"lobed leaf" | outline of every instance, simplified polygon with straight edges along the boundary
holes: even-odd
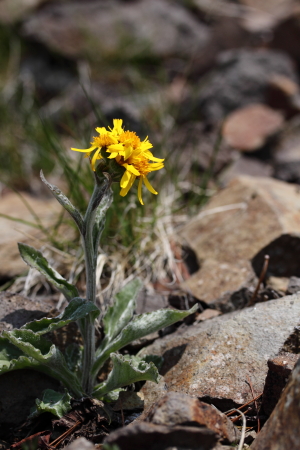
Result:
[[[71,410],[71,405],[70,401],[72,397],[70,395],[66,389],[64,393],[53,391],[55,390],[47,389],[43,392],[43,396],[42,400],[36,399],[36,406],[31,413],[29,417],[30,419],[34,418],[43,413],[48,412],[60,418],[64,416],[67,412]]]
[[[96,386],[93,392],[93,397],[100,398],[106,394],[114,390],[133,383],[146,380],[157,382],[159,381],[160,376],[156,367],[152,362],[148,363],[137,357],[126,357],[112,352],[111,357],[113,364],[113,368],[106,381]]]
[[[94,320],[99,316],[100,312],[98,308],[94,303],[90,302],[78,297],[79,298],[75,298],[68,304],[63,313],[53,318],[44,318],[30,322],[20,328],[30,330],[37,334],[41,335],[62,327],[72,322],[76,321],[85,317],[90,314],[92,315],[92,319]]]
[[[76,297],[80,297],[78,291],[76,287],[69,283],[54,269],[50,266],[47,260],[40,251],[26,244],[18,243],[19,251],[22,258],[26,264],[33,268],[37,270],[45,276],[47,280],[51,282],[56,288],[62,292],[68,301]]]
[[[70,371],[63,355],[56,346],[46,339],[30,330],[21,329],[19,330],[7,331],[3,332],[3,336],[7,339],[27,356],[27,357],[32,358],[52,371],[50,375],[59,380],[71,391],[78,397],[81,397],[83,394],[77,375]]]
[[[120,333],[117,337],[111,341],[104,349],[101,347],[97,349],[95,362],[93,366],[92,372],[95,377],[105,361],[109,358],[111,353],[119,350],[133,341],[166,327],[178,321],[183,319],[196,311],[198,306],[194,304],[194,307],[189,310],[185,311],[172,310],[168,309],[163,309],[148,313],[136,316]]]

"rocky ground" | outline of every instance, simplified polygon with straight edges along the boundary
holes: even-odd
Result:
[[[158,247],[162,248],[162,260],[172,261],[172,272],[154,273],[154,259],[147,265],[146,288],[138,300],[137,313],[152,311],[164,307],[183,309],[198,303],[198,313],[184,322],[132,344],[126,351],[164,356],[160,384],[147,382],[127,391],[113,407],[115,420],[109,425],[93,403],[76,403],[66,420],[22,426],[34,401],[46,387],[58,387],[50,378],[28,371],[19,371],[0,376],[0,448],[21,448],[20,440],[28,446],[32,435],[39,439],[39,448],[95,449],[148,450],[218,450],[235,447],[257,450],[287,450],[299,448],[300,336],[300,137],[300,3],[295,0],[183,1],[147,0],[31,1],[3,0],[0,4],[0,32],[15,36],[21,47],[10,52],[10,64],[18,63],[13,78],[3,84],[1,102],[9,104],[21,85],[26,103],[30,95],[38,100],[38,115],[49,120],[69,147],[79,140],[69,129],[68,116],[80,128],[83,122],[92,128],[99,121],[92,103],[97,103],[103,119],[122,118],[128,127],[149,135],[167,160],[164,178],[177,171],[175,204],[168,222],[159,222]],[[41,229],[32,231],[32,211],[38,213],[47,230],[61,211],[55,200],[41,196],[35,171],[28,168],[37,156],[23,141],[13,166],[24,165],[22,174],[14,178],[13,186],[25,189],[22,200],[13,190],[1,187],[0,209],[1,301],[0,330],[21,327],[26,321],[55,313],[64,303],[33,271],[28,275],[17,250],[17,240],[43,246],[59,267],[73,269],[73,260],[63,248],[45,247]],[[70,327],[51,337],[61,348],[78,339],[76,328]],[[10,155],[6,126],[0,124],[2,176]],[[63,228],[61,233],[71,241],[75,234]],[[208,202],[193,203],[204,192]],[[20,221],[12,225],[4,216],[12,216]],[[185,210],[189,202],[194,205],[192,216]],[[167,189],[161,185],[160,195],[167,197]],[[62,174],[54,171],[52,176],[59,179]]]

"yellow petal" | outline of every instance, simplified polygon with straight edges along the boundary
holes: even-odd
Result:
[[[138,198],[141,204],[144,205],[142,198],[142,177],[140,177],[138,187]]]
[[[95,167],[96,161],[98,158],[98,156],[100,152],[101,148],[99,148],[94,154],[91,161],[91,167],[93,171],[95,171]],[[101,158],[101,155],[100,156]]]
[[[121,188],[126,188],[131,178],[131,174],[130,172],[126,170],[123,175],[121,180],[120,183]]]
[[[127,146],[129,147],[125,147],[124,161],[125,160],[127,160],[131,155],[133,150],[132,146]]]
[[[143,180],[145,184],[145,185],[150,192],[154,194],[158,194],[158,192],[154,190],[154,189],[150,183],[146,176],[145,177],[144,175]]]
[[[133,184],[136,178],[136,176],[132,174],[131,175],[131,179],[130,177],[129,183],[128,183],[126,188],[122,188],[120,192],[120,195],[124,197],[125,196],[126,196]]]
[[[127,168],[125,169],[130,172],[136,176],[140,176],[140,172],[132,165],[125,163],[122,165]]]
[[[118,155],[118,153],[116,152],[112,152],[108,157],[108,159],[112,159],[117,157]]]
[[[87,149],[83,149],[71,148],[71,150],[81,152],[90,152],[97,148],[97,146],[91,146],[91,147]]]

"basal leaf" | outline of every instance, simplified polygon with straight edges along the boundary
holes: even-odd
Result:
[[[79,293],[75,286],[69,283],[54,269],[50,266],[46,258],[42,254],[41,252],[30,246],[26,244],[19,243],[18,245],[21,256],[25,263],[31,267],[37,270],[45,276],[47,280],[51,282],[56,288],[62,292],[68,301],[76,297],[79,297]]]
[[[54,330],[62,327],[72,322],[76,321],[85,317],[90,314],[92,314],[93,321],[100,313],[100,312],[96,305],[81,298],[74,298],[66,307],[63,313],[56,317],[52,318],[44,318],[30,322],[24,325],[21,329],[25,329],[30,330],[37,334],[44,334]]]
[[[67,211],[71,216],[77,225],[82,235],[83,233],[83,227],[84,227],[83,223],[83,219],[80,213],[73,205],[70,201],[62,192],[59,188],[54,185],[50,184],[45,178],[43,173],[41,170],[40,175],[41,179],[45,185],[49,188],[56,199]]]
[[[111,357],[113,364],[113,368],[106,381],[96,386],[93,393],[93,397],[100,398],[109,392],[127,385],[140,381],[147,380],[155,382],[159,381],[160,376],[155,366],[152,362],[148,363],[138,358],[125,357],[121,355],[112,353]]]
[[[64,386],[74,393],[76,397],[81,397],[83,394],[77,375],[70,371],[63,355],[56,346],[46,339],[30,330],[19,329],[19,330],[7,331],[3,332],[3,337],[5,337],[28,357],[32,358],[52,371],[49,374],[62,382]]]
[[[70,395],[66,389],[64,393],[53,391],[55,390],[47,389],[43,392],[43,396],[42,400],[36,399],[36,406],[31,413],[29,417],[31,419],[45,412],[48,412],[60,418],[65,415],[69,410],[70,412],[71,406],[70,401],[72,397]]]
[[[113,306],[109,307],[103,319],[105,336],[108,343],[117,336],[120,332],[129,322],[132,319],[135,307],[136,307],[136,298],[138,294],[142,287],[142,282],[137,278],[125,285],[125,287],[115,296],[115,300]]]
[[[109,357],[111,353],[119,350],[127,345],[131,342],[168,326],[178,321],[183,319],[197,310],[197,305],[189,310],[185,311],[172,310],[168,309],[163,309],[148,313],[136,316],[120,333],[116,338],[103,349],[101,348],[96,351],[96,360],[93,367],[92,372],[95,377],[102,366]]]

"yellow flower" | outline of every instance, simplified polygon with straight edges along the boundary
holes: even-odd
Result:
[[[155,158],[149,149],[153,147],[149,141],[147,136],[142,142],[135,132],[129,131],[125,131],[122,127],[123,120],[119,119],[113,119],[113,128],[109,128],[99,127],[95,129],[100,135],[93,138],[93,141],[88,149],[78,149],[72,148],[72,150],[86,153],[86,157],[90,157],[92,170],[96,171],[96,160],[103,159],[114,160],[126,170],[121,178],[120,185],[121,187],[120,196],[126,196],[137,177],[139,179],[138,188],[138,199],[143,206],[142,193],[142,184],[144,183],[147,189],[153,194],[157,194],[147,178],[148,173],[164,168],[163,159]]]

